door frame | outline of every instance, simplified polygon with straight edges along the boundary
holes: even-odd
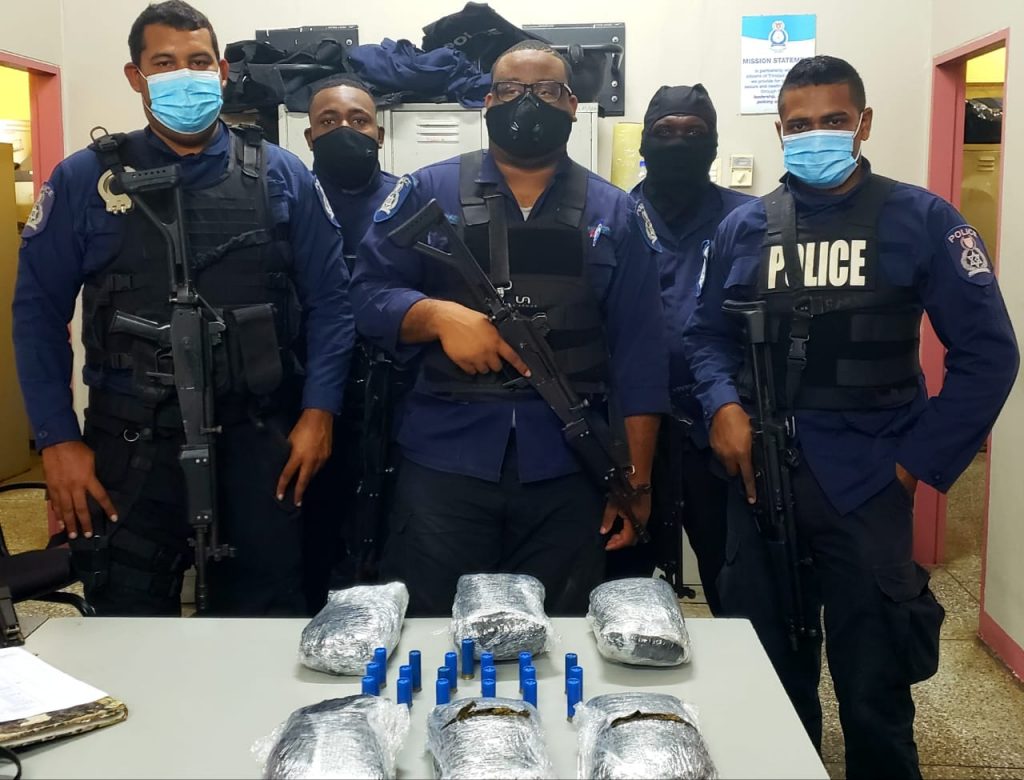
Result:
[[[59,66],[28,58],[5,51],[0,51],[0,65],[25,71],[29,74],[29,79],[34,188],[37,195],[42,184],[48,179],[54,168],[64,157],[64,142],[61,73]]]
[[[929,189],[958,206],[960,202],[963,166],[963,127],[967,59],[1004,47],[1008,63],[1010,55],[1010,29],[1004,28],[942,53],[933,59],[932,109],[928,183]],[[993,451],[991,435],[988,440],[988,450],[983,511],[979,635],[1018,676],[1024,677],[1024,651],[985,611],[985,586]],[[946,512],[945,497],[928,488],[919,490],[915,519],[915,555],[921,561],[938,563],[943,560]],[[945,351],[929,325],[922,333],[922,365],[925,370],[930,394],[937,392],[941,384]],[[1003,187],[1005,176],[1006,124],[1004,120],[1001,137],[1000,178],[997,205],[997,252],[1002,223]],[[992,256],[994,271],[998,274],[998,253]],[[1004,112],[1007,104],[1004,91]]]
[[[959,207],[962,187],[966,64],[967,59],[1004,47],[1008,57],[1010,32],[1007,28],[967,42],[933,58],[933,69],[928,174],[928,189]],[[944,562],[947,500],[945,495],[922,483],[918,488],[915,501],[914,556],[919,562],[928,565],[936,565]],[[925,317],[921,337],[921,362],[929,395],[934,396],[941,390],[944,376],[945,349]],[[1001,222],[1002,200],[1002,168],[1006,156],[1000,155],[1000,189],[997,204],[997,236]],[[986,492],[983,522],[987,540],[988,496]],[[989,441],[989,455],[987,469],[991,469],[991,441]],[[997,257],[993,256],[993,263],[997,271]],[[1002,140],[1005,144],[1005,121]]]

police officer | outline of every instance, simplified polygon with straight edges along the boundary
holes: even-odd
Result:
[[[530,314],[544,310],[552,330],[548,338],[573,386],[599,400],[609,393],[623,418],[638,488],[648,486],[659,415],[667,409],[667,368],[655,266],[650,253],[657,239],[641,205],[633,211],[627,195],[569,160],[566,149],[577,101],[571,90],[569,64],[545,44],[530,41],[515,45],[494,63],[492,92],[486,97],[489,150],[430,166],[401,179],[382,205],[360,250],[352,291],[359,332],[402,359],[422,354],[417,383],[406,399],[399,435],[403,455],[381,575],[408,583],[413,613],[449,614],[458,577],[467,572],[505,571],[533,574],[546,586],[548,610],[580,613],[586,609],[590,589],[602,579],[605,550],[632,545],[635,533],[629,523],[616,530],[618,512],[583,473],[564,440],[558,417],[534,392],[508,385],[527,368],[484,315],[455,301],[466,297],[459,278],[393,242],[387,234],[435,197],[508,301]],[[507,272],[491,250],[487,196],[499,195],[508,220],[509,266]],[[643,493],[632,508],[641,521],[648,519],[650,495]]]
[[[653,474],[652,543],[609,554],[607,577],[651,576],[657,563],[666,562],[677,570],[665,573],[677,580],[681,574],[679,524],[681,519],[695,553],[706,600],[713,614],[721,610],[715,583],[724,558],[726,482],[711,469],[713,460],[699,403],[693,395],[693,377],[682,351],[682,330],[696,306],[698,285],[704,270],[705,249],[722,218],[752,197],[711,183],[708,173],[717,153],[717,114],[707,90],[699,84],[692,86],[663,86],[654,94],[647,108],[640,150],[646,165],[646,177],[631,192],[644,205],[655,227],[663,251],[657,253],[669,350],[672,411],[661,426]]]
[[[700,302],[683,340],[710,428],[711,445],[737,483],[729,498],[726,561],[718,583],[725,613],[750,618],[813,742],[821,747],[821,711],[818,697],[821,633],[789,646],[764,544],[748,510],[759,498],[751,458],[751,423],[743,405],[752,388],[738,377],[746,348],[741,326],[722,311],[724,300],[764,300],[770,314],[777,394],[790,423],[794,462],[790,464],[805,618],[818,629],[823,605],[827,656],[839,704],[849,778],[920,777],[913,727],[912,686],[937,670],[939,629],[945,613],[928,587],[928,573],[912,560],[912,501],[918,480],[946,492],[983,444],[1016,376],[1019,360],[1014,335],[983,241],[951,205],[927,191],[878,176],[860,154],[873,126],[861,79],[850,63],[819,55],[796,63],[781,86],[778,127],[787,172],[778,191],[733,211],[718,228]],[[947,350],[945,383],[938,397],[928,398],[917,358],[921,313],[925,312]]]
[[[334,422],[334,452],[309,487],[304,502],[304,573],[307,599],[311,612],[323,607],[329,587],[342,586],[367,574],[341,565],[345,559],[358,554],[355,547],[364,535],[352,526],[359,522],[359,513],[382,511],[380,495],[370,496],[370,482],[359,488],[367,467],[378,472],[387,468],[389,432],[375,430],[364,438],[364,420],[368,410],[375,425],[385,421],[391,409],[367,407],[366,396],[369,390],[373,406],[391,405],[390,392],[394,384],[389,360],[358,343],[346,387],[344,411]],[[358,248],[374,213],[398,179],[380,168],[379,155],[385,131],[378,123],[375,101],[365,84],[345,76],[333,76],[318,84],[310,99],[308,114],[310,126],[304,133],[314,157],[313,169],[342,228],[345,258],[350,274],[353,270]],[[385,473],[374,473],[369,479],[384,480]],[[374,501],[372,508],[362,505]]]
[[[14,338],[21,385],[43,461],[50,497],[71,543],[76,564],[86,575],[86,595],[102,615],[179,615],[182,576],[191,559],[183,477],[177,461],[183,437],[181,415],[173,390],[154,396],[146,372],[171,370],[167,356],[145,341],[109,331],[116,311],[169,322],[167,245],[131,200],[111,185],[112,171],[180,165],[190,261],[200,294],[228,323],[223,345],[216,349],[218,479],[222,538],[236,549],[235,557],[210,566],[210,610],[222,614],[302,613],[300,509],[305,487],[331,451],[332,416],[339,411],[354,334],[338,229],[309,172],[295,156],[263,142],[253,130],[230,131],[218,118],[227,69],[208,18],[182,1],[171,0],[145,8],[131,28],[126,78],[141,98],[149,127],[123,136],[107,136],[61,163],[43,189],[24,232],[14,306]],[[90,390],[84,437],[79,429],[70,395],[72,358],[67,332],[79,291],[83,291],[84,378]],[[303,381],[292,347],[301,325],[307,346]]]

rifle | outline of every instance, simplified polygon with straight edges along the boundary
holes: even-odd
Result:
[[[357,487],[354,519],[346,538],[346,557],[341,566],[341,581],[348,585],[376,581],[379,556],[386,530],[387,495],[394,468],[392,463],[391,440],[396,368],[389,355],[362,342],[356,347],[361,360],[365,360],[366,372],[363,380],[361,433],[359,450],[360,462],[360,480]]]
[[[682,412],[674,409],[663,421],[661,436],[661,454],[667,462],[667,467],[660,472],[667,475],[665,488],[667,492],[668,505],[659,505],[659,511],[652,514],[652,522],[659,524],[651,528],[652,535],[657,541],[656,565],[663,572],[662,576],[673,588],[679,598],[696,598],[696,592],[685,584],[683,557],[684,531],[683,518],[686,510],[682,477],[684,448],[690,446],[688,439],[694,421]]]
[[[413,248],[425,256],[441,261],[459,273],[469,290],[476,308],[486,314],[501,336],[517,353],[530,370],[530,376],[513,379],[512,386],[529,385],[545,400],[563,424],[563,436],[582,464],[585,471],[608,492],[609,498],[630,523],[639,541],[648,542],[651,537],[629,507],[639,493],[627,479],[633,471],[626,445],[614,437],[608,425],[594,410],[586,399],[579,396],[558,366],[546,337],[549,330],[544,312],[529,318],[508,305],[449,221],[434,198],[418,212],[388,235],[399,246]],[[431,245],[425,240],[431,231],[436,231],[448,242],[448,252]]]
[[[185,479],[188,520],[194,532],[192,543],[195,552],[197,613],[204,613],[208,607],[207,562],[233,556],[234,548],[218,542],[215,437],[221,430],[214,420],[214,386],[212,378],[212,348],[222,342],[225,322],[198,293],[192,277],[180,184],[180,166],[176,164],[161,168],[117,173],[117,185],[152,223],[167,244],[169,273],[169,299],[172,306],[171,322],[163,324],[119,311],[115,313],[109,332],[128,334],[156,345],[163,353],[170,352],[174,372],[146,371],[145,381],[158,397],[173,387],[176,391],[185,437],[178,457]],[[170,216],[162,216],[147,200],[146,193],[163,193],[170,201]]]
[[[751,420],[753,432],[753,461],[758,499],[754,512],[758,528],[766,542],[780,604],[790,643],[795,652],[801,639],[817,637],[817,625],[808,625],[801,587],[800,566],[805,562],[800,559],[797,544],[795,506],[790,472],[798,465],[800,455],[792,445],[795,426],[791,416],[781,414],[778,405],[771,342],[769,337],[767,304],[763,301],[744,301],[726,300],[723,305],[723,311],[741,321],[746,334],[752,378],[755,413]]]

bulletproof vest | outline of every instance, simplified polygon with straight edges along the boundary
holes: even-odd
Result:
[[[214,348],[214,381],[218,395],[263,396],[275,391],[284,379],[300,370],[293,349],[301,327],[301,310],[291,276],[293,262],[285,228],[274,224],[266,188],[266,150],[258,128],[233,129],[227,163],[222,176],[208,187],[182,190],[183,205],[192,275],[200,294],[228,325],[222,344]],[[109,332],[115,312],[130,313],[162,324],[170,321],[172,311],[167,243],[137,207],[123,214],[123,232],[119,250],[113,260],[85,280],[83,295],[83,340],[88,364],[114,370],[133,369],[137,391],[151,401],[159,402],[158,392],[145,385],[146,371],[173,372],[169,350],[127,334]],[[92,145],[105,169],[119,171],[123,165],[142,170],[148,157],[143,132],[107,137],[117,141],[116,149],[100,147],[105,138]]]
[[[881,266],[877,230],[878,217],[895,182],[872,173],[844,212],[824,221],[811,221],[797,213],[792,196],[784,185],[763,198],[768,223],[763,241],[758,287],[770,311],[769,336],[774,342],[775,387],[779,389],[779,406],[791,409],[843,410],[889,408],[909,403],[917,395],[919,375],[919,334],[922,309],[915,288],[892,286]]]
[[[601,309],[588,275],[586,265],[586,232],[582,226],[588,178],[587,170],[574,163],[568,172],[556,182],[544,210],[524,222],[509,224],[504,238],[492,229],[491,209],[506,209],[505,199],[500,196],[485,202],[485,197],[496,193],[496,185],[477,183],[482,161],[482,151],[463,155],[460,161],[461,228],[463,239],[496,288],[503,292],[504,301],[526,316],[543,317],[549,330],[546,337],[554,353],[558,367],[579,394],[603,395],[607,392],[608,354]],[[447,357],[438,342],[425,349],[418,386],[434,394],[479,399],[508,397],[536,392],[517,380],[518,372],[508,367],[501,373],[468,375]],[[424,291],[430,296],[473,306],[460,275],[445,266],[433,263],[425,277]]]

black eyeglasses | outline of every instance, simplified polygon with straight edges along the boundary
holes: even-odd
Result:
[[[572,90],[567,84],[555,81],[541,81],[531,84],[514,81],[498,81],[493,83],[491,91],[500,102],[508,102],[518,99],[528,91],[532,92],[538,99],[546,103],[555,103],[560,100],[563,94],[572,95]]]

